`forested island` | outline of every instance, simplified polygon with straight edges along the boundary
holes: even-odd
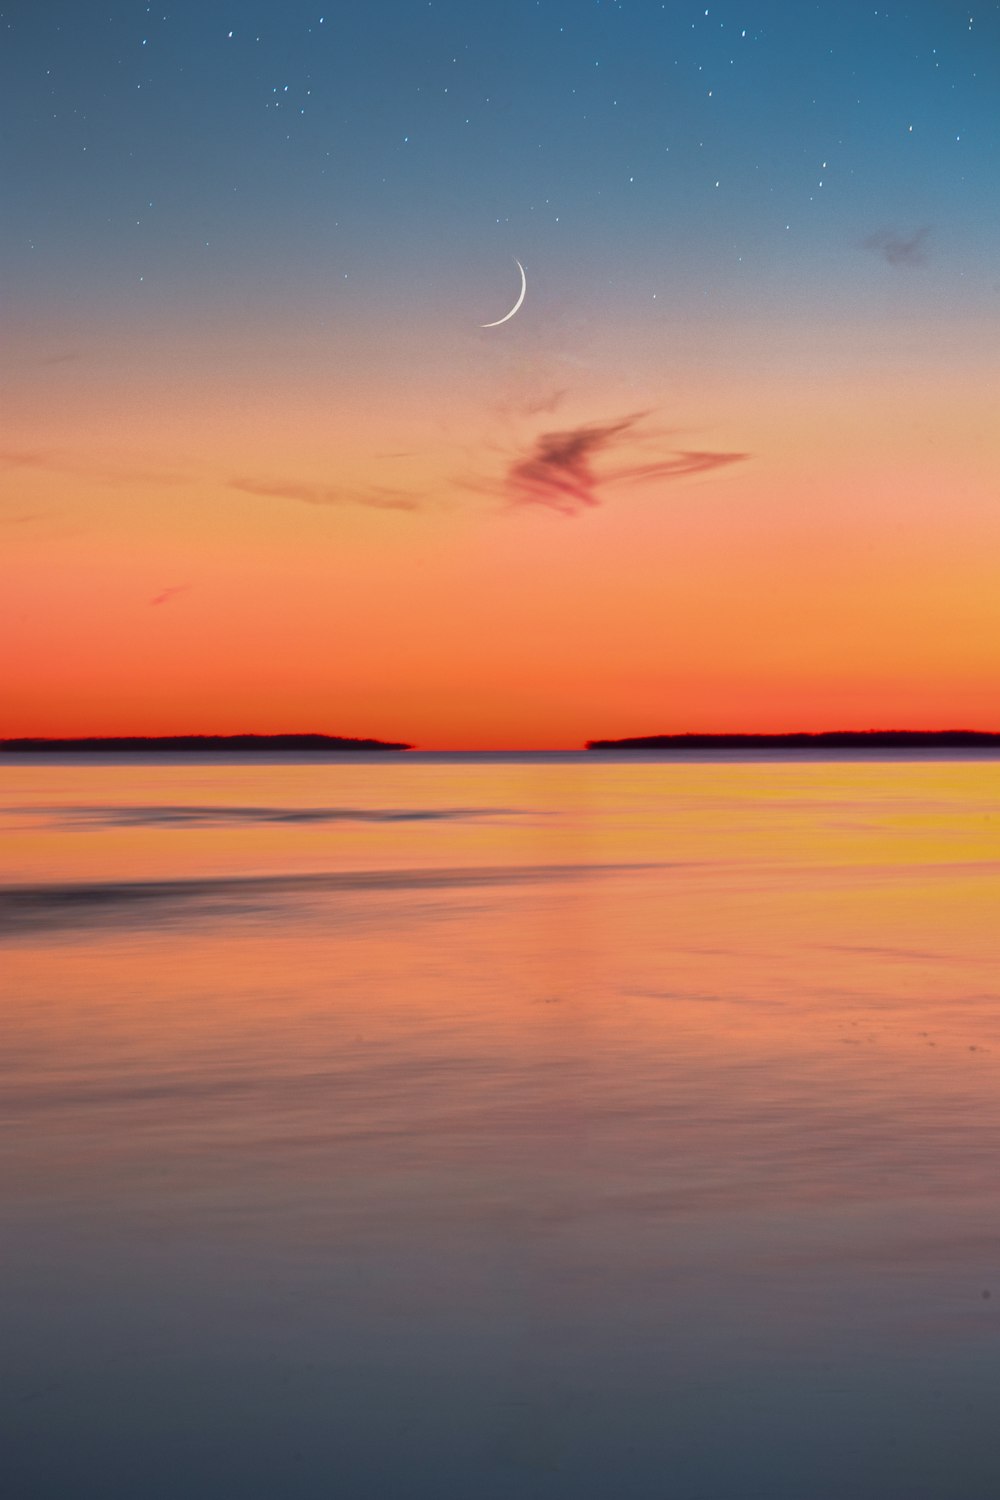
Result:
[[[592,740],[586,742],[587,751],[612,750],[659,750],[682,751],[721,750],[777,750],[978,749],[1000,748],[1000,733],[969,730],[924,731],[920,730],[867,730],[764,734],[736,733],[713,734],[693,733]]]
[[[0,753],[183,753],[241,754],[248,753],[330,753],[410,750],[411,745],[364,738],[350,738],[313,733],[280,734],[190,735],[158,736],[111,736],[64,738],[20,738],[0,740]]]

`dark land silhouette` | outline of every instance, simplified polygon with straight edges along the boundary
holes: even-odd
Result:
[[[309,753],[376,751],[403,751],[412,748],[409,744],[309,733],[296,734],[270,734],[81,737],[77,738],[23,738],[0,740],[0,753],[93,753],[97,752],[214,753],[237,754],[258,752]]]
[[[1000,748],[1000,733],[962,729],[937,731],[903,730],[830,731],[814,733],[787,733],[765,734],[734,733],[708,734],[693,733],[592,740],[586,742],[586,750],[734,750],[783,749],[806,750],[935,749],[979,749]]]

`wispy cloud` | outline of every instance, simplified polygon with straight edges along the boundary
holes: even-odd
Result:
[[[229,488],[253,495],[325,507],[359,506],[376,510],[411,512],[442,502],[449,491],[466,491],[499,499],[509,506],[537,505],[572,517],[601,504],[609,488],[631,484],[678,480],[746,459],[744,452],[671,448],[669,433],[648,423],[651,412],[644,411],[519,438],[513,434],[533,417],[556,410],[566,392],[552,388],[527,402],[501,408],[504,425],[513,430],[501,445],[481,439],[466,450],[467,469],[459,474],[443,475],[432,492],[397,484],[340,485],[286,478],[240,476],[229,480]]]
[[[413,511],[420,508],[420,498],[415,493],[389,486],[371,486],[356,488],[334,486],[287,480],[258,480],[250,478],[236,478],[230,481],[231,488],[259,496],[293,500],[315,506],[332,506],[355,505],[381,510]]]
[[[530,455],[511,464],[507,470],[506,485],[509,498],[516,503],[541,504],[568,514],[599,504],[597,489],[600,480],[593,467],[593,460],[596,455],[613,447],[621,434],[633,427],[637,417],[632,416],[612,423],[584,425],[564,431],[544,433],[537,437]]]
[[[114,454],[109,458],[60,450],[29,450],[7,449],[0,451],[0,468],[13,469],[32,469],[63,474],[110,484],[149,484],[178,485],[186,482],[186,476],[170,470],[145,467],[139,468],[127,462],[118,462]]]
[[[6,469],[15,468],[36,468],[46,466],[50,455],[46,452],[41,450],[27,450],[8,449],[0,451],[0,466]]]
[[[566,430],[540,433],[527,453],[512,460],[500,481],[468,481],[466,486],[501,494],[512,505],[539,505],[572,517],[601,504],[606,489],[618,485],[659,480],[672,481],[747,459],[748,453],[682,449],[662,452],[661,437],[636,430],[648,413],[637,412],[611,421],[583,424]],[[630,446],[636,456],[628,459],[623,451]]]
[[[38,511],[4,515],[0,514],[0,525],[7,526],[17,526],[29,524],[34,521],[45,518],[50,512]]]
[[[544,413],[554,413],[562,402],[568,393],[566,388],[559,388],[548,393],[527,399],[524,403],[523,410],[528,416]]]
[[[882,229],[867,237],[863,242],[863,247],[880,255],[890,265],[896,267],[911,267],[924,264],[926,260],[926,243],[929,233],[929,226],[923,226],[906,235],[891,229]]]
[[[191,587],[190,583],[186,583],[167,587],[155,595],[149,602],[150,606],[158,606],[163,605],[180,596],[190,591]]]

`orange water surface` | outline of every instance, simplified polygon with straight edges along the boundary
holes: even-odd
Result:
[[[1000,760],[607,759],[581,756],[430,756],[268,763],[35,760],[5,766],[0,790],[0,1216],[6,1271],[0,1334],[6,1462],[17,1496],[542,1496],[986,1499],[1000,1493],[995,1374],[1000,1311]]]

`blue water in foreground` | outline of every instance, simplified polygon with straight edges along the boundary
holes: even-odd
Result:
[[[1000,1493],[1000,760],[919,756],[442,756],[121,760],[33,757],[0,766],[0,1490],[5,1500],[356,1497],[360,1500],[664,1500],[995,1500]]]

